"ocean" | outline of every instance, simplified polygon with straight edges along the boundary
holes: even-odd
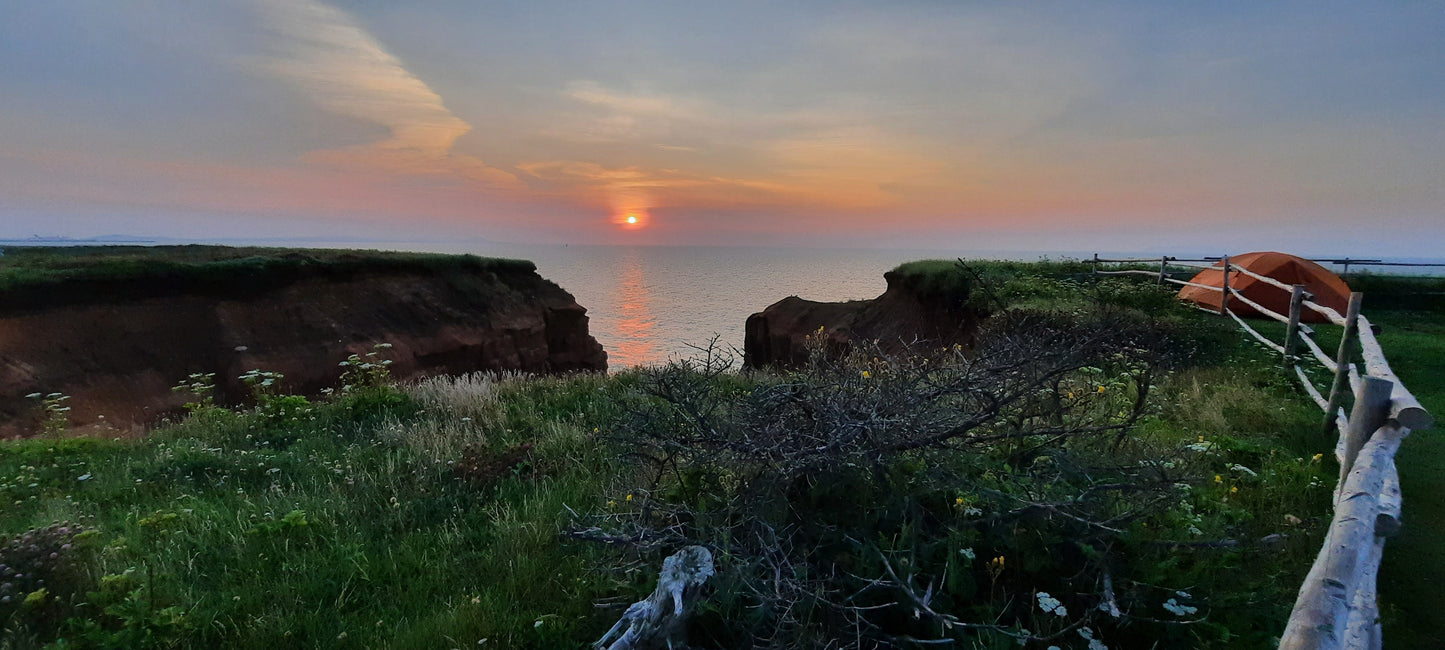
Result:
[[[740,364],[746,317],[790,295],[823,302],[877,298],[887,287],[882,274],[904,262],[923,259],[977,258],[1031,260],[1066,257],[1089,258],[1093,251],[996,251],[673,246],[551,246],[493,243],[336,243],[296,242],[295,246],[365,248],[470,254],[527,259],[536,263],[539,273],[571,293],[588,311],[591,333],[607,350],[609,369],[614,371],[694,356],[715,337],[726,348],[736,348]],[[275,242],[255,242],[260,245],[279,245]]]

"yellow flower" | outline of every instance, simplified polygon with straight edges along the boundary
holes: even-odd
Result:
[[[1316,453],[1312,458],[1312,462],[1320,462],[1322,458],[1322,454],[1320,453]]]
[[[962,506],[964,502],[964,498],[958,497],[955,501],[955,505]]]
[[[1236,486],[1232,486],[1230,490],[1230,494],[1234,494],[1238,493],[1238,487]]]
[[[608,506],[611,507],[616,507],[617,503],[616,500],[609,500],[608,502]]]
[[[1097,388],[1097,392],[1102,394],[1106,391],[1105,387],[1101,385]]]
[[[629,502],[633,500],[633,495],[629,493],[629,494],[626,495],[625,500]]]
[[[1220,475],[1216,475],[1213,480],[1217,483],[1222,483],[1222,478]]]
[[[861,376],[866,379],[871,377],[871,375],[869,371],[865,370],[861,372]]]
[[[1072,399],[1075,398],[1075,394],[1074,392],[1070,392],[1067,394],[1068,398]]]
[[[1199,437],[1198,435],[1198,442],[1204,442],[1204,438],[1201,434]]]

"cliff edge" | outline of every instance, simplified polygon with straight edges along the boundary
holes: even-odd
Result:
[[[830,354],[845,354],[858,342],[876,340],[884,351],[898,352],[911,345],[947,346],[957,344],[968,345],[986,312],[977,305],[971,283],[956,269],[934,266],[905,265],[884,274],[887,290],[876,299],[835,303],[810,301],[794,296],[783,299],[748,317],[745,327],[744,366],[749,368],[794,367],[807,360],[806,338],[821,333]]]
[[[403,379],[432,374],[512,370],[536,373],[606,370],[606,353],[588,331],[587,311],[559,286],[540,277],[531,262],[462,256],[176,247],[175,251],[146,252],[138,259],[105,259],[101,262],[0,271],[0,438],[28,434],[38,420],[37,403],[26,394],[59,392],[71,396],[70,426],[98,431],[134,432],[177,410],[188,397],[170,389],[190,373],[216,372],[217,402],[236,403],[245,397],[237,377],[251,368],[282,372],[285,391],[311,396],[337,384],[340,362],[351,354],[370,352],[376,343],[391,343],[392,376]]]

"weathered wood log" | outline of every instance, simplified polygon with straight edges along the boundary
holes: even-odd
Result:
[[[1323,397],[1307,375],[1303,371],[1299,365],[1294,365],[1293,368],[1302,385],[1306,390],[1307,393],[1316,404],[1322,409],[1328,408],[1327,400]]]
[[[1394,460],[1390,459],[1386,472],[1381,491],[1377,497],[1378,505],[1378,512],[1376,520],[1376,534],[1383,537],[1392,536],[1398,532],[1402,525],[1402,495],[1399,482],[1398,470]]]
[[[1383,555],[1384,539],[1378,536],[1369,547],[1359,569],[1360,583],[1356,589],[1341,646],[1347,650],[1380,650],[1382,646],[1382,635],[1377,596],[1377,576]]]
[[[1377,618],[1370,579],[1379,568],[1374,555],[1379,539],[1376,535],[1377,495],[1381,493],[1386,471],[1408,430],[1390,422],[1375,431],[1359,454],[1342,490],[1326,540],[1300,591],[1279,646],[1280,650],[1318,650],[1357,647],[1343,644],[1354,620],[1358,629]]]
[[[1350,298],[1342,334],[1335,362],[1335,376],[1328,397],[1328,405],[1323,426],[1324,431],[1328,432],[1333,426],[1333,419],[1330,414],[1340,405],[1340,398],[1347,385],[1347,370],[1346,366],[1349,362],[1351,351],[1351,338],[1355,336],[1362,298],[1362,293],[1353,291]]]
[[[1359,337],[1361,345],[1361,355],[1364,360],[1367,374],[1390,380],[1395,386],[1392,396],[1391,416],[1404,426],[1412,430],[1430,428],[1433,424],[1433,418],[1420,403],[1405,387],[1391,369],[1377,340],[1371,324],[1367,318],[1359,316]]]
[[[1222,291],[1221,287],[1206,284],[1190,282],[1188,281],[1171,278],[1166,278],[1165,280],[1170,283],[1214,291]],[[1212,310],[1204,310],[1213,313],[1217,313]]]
[[[1261,315],[1272,319],[1282,323],[1288,323],[1289,319],[1288,316],[1278,313],[1247,297],[1241,291],[1231,288],[1230,292],[1234,298],[1254,309]]]
[[[1238,316],[1232,312],[1225,312],[1225,314],[1232,318],[1243,330],[1252,336],[1262,344],[1277,352],[1283,353],[1284,347],[1272,341],[1251,327]]]
[[[1359,452],[1373,433],[1387,422],[1392,382],[1374,377],[1365,377],[1356,393],[1353,408],[1348,419],[1348,425],[1342,437],[1343,445],[1343,456],[1341,461],[1339,480],[1337,484],[1337,496],[1341,493]]]
[[[1320,348],[1320,346],[1309,336],[1301,336],[1300,340],[1305,343],[1307,347],[1315,358],[1324,368],[1332,373],[1337,372],[1338,368],[1334,360]]]
[[[1284,347],[1284,354],[1287,364],[1293,355],[1300,331],[1300,322],[1302,314],[1302,307],[1305,291],[1305,285],[1295,284],[1292,288]]]
[[[618,650],[655,650],[686,647],[686,619],[695,606],[700,587],[715,573],[712,555],[706,548],[699,546],[688,546],[665,559],[656,588],[648,597],[629,606],[620,619],[592,646],[597,649]]]
[[[1260,274],[1243,267],[1235,267],[1234,272],[1248,276],[1265,283],[1276,287],[1286,291],[1292,291],[1292,286],[1265,275]]]
[[[1231,265],[1229,256],[1224,256],[1222,260],[1223,264],[1222,269],[1223,273],[1222,282],[1221,304],[1219,310],[1220,315],[1228,314],[1228,308],[1231,291]]]
[[[1329,307],[1321,305],[1310,300],[1306,299],[1302,306],[1321,314],[1331,323],[1338,326],[1344,326],[1346,322],[1346,318],[1337,311]]]

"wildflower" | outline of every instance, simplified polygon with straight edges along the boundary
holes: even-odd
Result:
[[[964,504],[964,500],[962,497],[958,497],[955,501],[955,505],[957,506],[961,506]]]
[[[1171,598],[1163,604],[1164,608],[1175,615],[1181,617],[1197,613],[1197,608],[1178,603],[1174,598]]]
[[[1233,485],[1230,489],[1230,493],[1233,494],[1237,494],[1238,492],[1238,487]]]
[[[862,378],[867,379],[871,377],[871,375],[869,371],[865,370],[860,373],[862,377]]]
[[[633,495],[629,493],[625,496],[625,500],[629,502],[633,500]]]
[[[1106,390],[1105,386],[1099,385],[1096,392],[1101,394],[1105,392]]]
[[[1067,609],[1060,601],[1046,592],[1037,592],[1036,597],[1039,607],[1046,613],[1052,613],[1061,617],[1067,616]]]
[[[1323,454],[1321,453],[1317,453],[1311,458],[1311,462],[1320,462],[1322,458]]]
[[[609,500],[607,503],[608,507],[615,508],[617,504],[616,500]]]
[[[1204,438],[1201,434],[1199,437],[1198,435],[1198,442],[1204,442]]]
[[[1222,483],[1222,476],[1220,475],[1215,475],[1214,480],[1214,482],[1218,483]]]
[[[1075,398],[1075,393],[1071,391],[1067,395],[1067,397],[1071,399]]]
[[[969,547],[966,547],[959,550],[959,554],[967,559],[967,560],[972,561],[976,558],[976,554],[973,548]]]
[[[479,596],[475,596],[471,598],[471,603],[475,605],[479,605],[481,602],[481,600]]]

